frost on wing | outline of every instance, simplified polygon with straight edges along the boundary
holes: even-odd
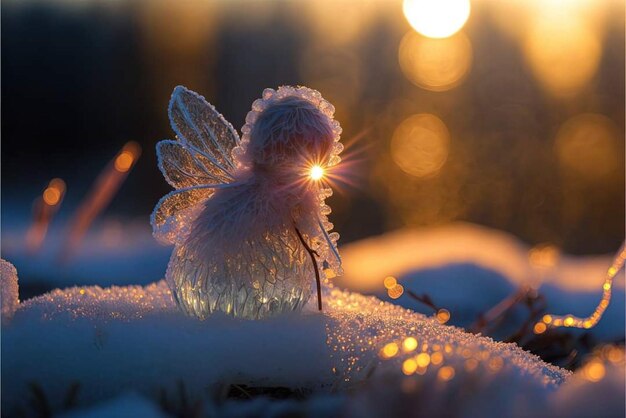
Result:
[[[168,183],[177,189],[180,189],[205,184],[227,183],[233,180],[230,176],[213,164],[205,157],[189,148],[185,143],[167,140],[158,143],[157,147],[158,165]]]
[[[226,174],[230,174],[235,167],[231,153],[234,147],[239,146],[239,136],[230,123],[225,120],[221,114],[200,95],[181,86],[177,86],[172,95],[169,106],[169,115],[171,124],[180,141],[185,143],[192,149],[203,156]]]
[[[160,242],[166,244],[179,244],[187,237],[191,224],[202,207],[201,203],[210,197],[216,189],[212,187],[207,186],[176,190],[164,196],[157,204],[151,216],[151,224],[153,228],[153,235]]]

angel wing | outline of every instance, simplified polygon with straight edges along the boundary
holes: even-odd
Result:
[[[240,138],[235,130],[214,107],[198,94],[182,86],[176,86],[170,99],[168,111],[171,125],[177,137],[177,141],[165,140],[157,144],[158,165],[168,183],[177,189],[162,198],[155,207],[151,217],[154,237],[162,243],[171,244],[179,243],[187,235],[189,226],[203,202],[210,198],[216,189],[232,186],[234,179],[235,164],[231,154],[233,149],[240,144]]]

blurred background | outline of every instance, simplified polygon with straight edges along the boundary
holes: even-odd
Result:
[[[171,248],[156,245],[150,235],[149,216],[158,199],[170,190],[157,167],[154,147],[158,140],[174,137],[167,120],[167,105],[172,89],[179,83],[204,95],[238,129],[263,88],[298,83],[318,90],[335,105],[350,163],[349,180],[329,201],[336,230],[342,234],[340,244],[407,227],[444,225],[462,220],[511,233],[529,246],[548,246],[570,254],[604,254],[616,251],[624,237],[624,90],[624,3],[616,0],[438,0],[358,0],[228,0],[5,0],[2,6],[2,256],[17,265],[22,297],[37,294],[52,286],[82,283],[145,283],[162,278]]]

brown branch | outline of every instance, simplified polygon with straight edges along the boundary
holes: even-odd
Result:
[[[294,226],[294,228],[302,244],[310,256],[313,264],[316,279],[318,302],[318,307],[319,311],[322,311],[321,283],[320,278],[319,268],[316,261],[315,257],[320,255],[314,250],[310,248],[307,244],[298,228]]]
[[[423,304],[434,310],[436,312],[437,312],[441,309],[439,307],[435,305],[431,298],[427,294],[419,295],[410,290],[406,290],[406,292],[410,297]]]

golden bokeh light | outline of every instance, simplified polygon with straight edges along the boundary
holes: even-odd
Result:
[[[418,344],[417,340],[413,337],[409,337],[404,340],[402,345],[403,349],[405,352],[409,352],[413,351],[417,348]]]
[[[609,347],[606,354],[607,359],[612,363],[619,363],[624,361],[624,350],[623,348],[619,348],[615,346],[616,347]]]
[[[65,191],[65,183],[62,179],[56,178],[51,180],[48,186],[44,191],[42,196],[43,200],[46,204],[50,206],[54,206],[58,204],[61,200]]]
[[[397,344],[392,342],[385,345],[382,350],[382,355],[380,355],[384,358],[391,358],[395,356],[399,352],[399,348]]]
[[[391,289],[397,285],[397,280],[395,277],[391,276],[387,276],[383,281],[384,287],[389,290],[390,289]]]
[[[128,151],[124,151],[119,154],[115,160],[115,169],[121,172],[125,172],[129,170],[133,163],[134,159],[133,155]]]
[[[428,366],[430,364],[431,358],[430,360],[430,355],[427,353],[419,353],[415,358],[416,361],[418,366],[423,368]]]
[[[395,285],[395,286],[388,290],[388,296],[393,299],[397,299],[401,297],[404,292],[404,289],[402,285],[398,284]]]
[[[455,375],[455,371],[453,367],[449,366],[443,366],[438,372],[438,378],[443,381],[448,381],[454,378]]]
[[[443,355],[441,352],[437,351],[431,355],[431,363],[434,365],[438,365],[442,363],[444,359]]]
[[[592,382],[597,382],[603,379],[606,373],[605,367],[600,360],[594,360],[584,365],[583,372],[586,379]]]
[[[458,32],[465,24],[469,18],[471,6],[469,0],[404,0],[403,5],[403,12],[410,25],[418,32],[425,36],[433,38],[446,38]]]
[[[416,177],[428,177],[436,175],[447,160],[449,149],[450,136],[447,127],[437,116],[427,113],[414,115],[404,120],[396,129],[391,140],[391,155],[394,162],[405,172]]]
[[[609,179],[619,168],[620,164],[619,155],[623,153],[620,149],[620,138],[617,127],[608,117],[598,114],[587,113],[576,116],[565,122],[558,131],[555,141],[555,150],[561,167],[565,174],[572,176],[578,180],[601,181]]]
[[[544,333],[547,329],[547,325],[545,323],[539,322],[537,323],[536,323],[533,329],[533,330],[535,334],[540,334]]]
[[[451,37],[443,39],[434,39],[422,36],[410,30],[403,38],[400,44],[398,57],[401,70],[407,79],[416,85],[424,89],[434,91],[444,91],[452,89],[461,83],[468,73],[472,63],[472,48],[469,39],[462,33],[458,33]]]
[[[48,228],[57,211],[58,211],[62,202],[66,188],[65,182],[59,178],[53,178],[43,192],[41,197],[36,199],[33,206],[33,220],[25,235],[26,246],[29,253],[36,253],[41,247],[47,234]]]
[[[465,370],[469,372],[471,372],[475,370],[478,366],[479,364],[477,360],[472,358],[471,358],[467,360],[466,359],[464,366]]]
[[[524,51],[533,73],[547,91],[556,96],[565,97],[574,95],[587,85],[596,72],[602,52],[600,36],[585,22],[584,18],[577,19],[573,18],[552,18],[549,13],[545,18],[535,20],[529,29],[524,40]]]
[[[408,358],[410,359],[405,360],[402,365],[402,372],[406,375],[410,375],[414,373],[417,369],[418,366],[416,360],[412,358]]]
[[[439,309],[436,315],[437,320],[442,324],[445,324],[449,320],[451,316],[450,312],[446,309]]]
[[[51,206],[55,205],[59,202],[61,195],[60,191],[55,188],[49,187],[44,190],[43,195],[43,199],[45,203]]]
[[[376,18],[386,11],[377,0],[360,0],[357,4],[353,2],[331,2],[320,0],[318,1],[309,1],[298,3],[298,7],[294,11],[298,16],[307,15],[306,20],[314,33],[313,39],[317,42],[331,43],[338,45],[345,45],[355,40],[374,22]]]

